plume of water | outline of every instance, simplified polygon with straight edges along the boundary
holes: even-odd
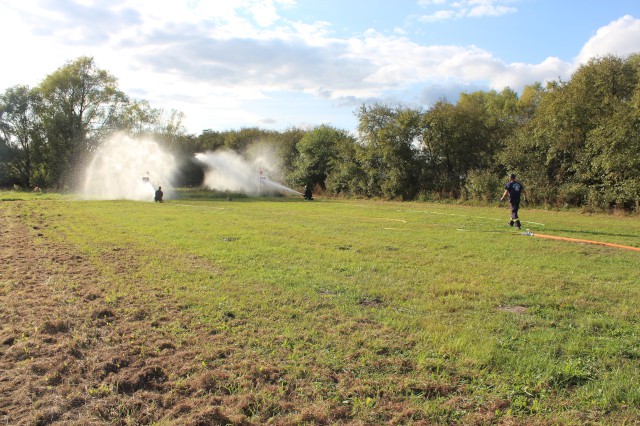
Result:
[[[196,159],[206,166],[203,186],[212,189],[242,193],[252,196],[263,195],[267,192],[281,192],[301,195],[299,192],[268,179],[267,175],[274,167],[272,158],[264,152],[255,151],[249,160],[234,151],[226,150],[210,152],[195,154]]]
[[[291,194],[301,195],[303,194],[299,192],[283,185],[279,183],[269,180],[271,179],[265,178],[263,181],[263,185],[269,188],[272,188],[279,191]]]
[[[170,181],[176,170],[177,165],[173,156],[163,151],[156,142],[150,139],[135,139],[123,134],[117,134],[110,138],[97,150],[86,169],[85,180],[81,193],[85,198],[100,199],[124,199],[146,201],[153,201],[155,189],[162,185],[166,198],[170,198]]]
[[[244,193],[250,195],[257,195],[259,191],[257,178],[252,166],[238,154],[232,151],[215,151],[217,152],[196,153],[195,158],[204,164],[206,167],[203,185],[208,188],[218,190]]]

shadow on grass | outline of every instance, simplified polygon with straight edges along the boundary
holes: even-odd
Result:
[[[266,201],[279,202],[309,202],[301,196],[278,194],[274,194],[266,196],[251,196],[241,193],[225,191],[210,191],[199,189],[176,189],[171,199],[173,200],[186,201],[205,201],[209,200],[214,201],[231,201],[254,202],[262,202]]]

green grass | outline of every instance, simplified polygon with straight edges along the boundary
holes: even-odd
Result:
[[[113,278],[109,283],[113,300],[152,291],[175,299],[184,309],[196,314],[218,339],[225,339],[251,363],[256,376],[277,372],[281,392],[257,393],[251,416],[264,419],[277,415],[277,403],[295,388],[299,398],[311,404],[348,407],[350,418],[366,422],[390,422],[383,407],[400,404],[411,412],[403,421],[424,419],[445,423],[469,420],[478,410],[491,414],[491,421],[509,418],[566,423],[601,422],[631,422],[640,415],[640,346],[638,302],[640,298],[640,252],[524,236],[507,228],[508,210],[491,207],[343,200],[255,199],[208,199],[200,193],[183,193],[181,198],[161,204],[124,201],[81,201],[51,194],[33,194],[0,193],[0,208],[11,200],[21,200],[24,219],[45,218],[49,226],[39,230],[41,237],[73,244]],[[640,247],[640,218],[522,209],[523,227],[539,233]],[[136,272],[123,276],[111,270],[104,257],[115,252],[130,255]],[[203,364],[213,371],[224,367],[215,346],[201,348]],[[228,380],[229,392],[251,392],[250,381]],[[184,331],[176,325],[175,336]]]

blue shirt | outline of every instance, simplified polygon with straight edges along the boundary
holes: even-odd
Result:
[[[519,203],[520,201],[520,197],[521,193],[524,188],[524,186],[520,183],[516,181],[509,181],[505,186],[505,190],[507,190],[509,194],[510,202],[513,203]]]

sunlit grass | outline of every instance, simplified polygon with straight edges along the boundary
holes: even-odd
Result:
[[[149,294],[165,294],[199,317],[220,340],[228,339],[260,376],[273,370],[295,385],[309,402],[348,406],[353,419],[378,422],[381,404],[403,402],[428,419],[444,422],[460,420],[479,407],[493,407],[493,416],[538,417],[559,421],[580,421],[581,413],[624,420],[636,416],[640,395],[638,314],[640,253],[607,247],[539,239],[509,229],[506,209],[435,204],[337,200],[222,198],[210,199],[199,192],[160,204],[123,201],[83,201],[52,195],[16,197],[0,192],[0,200],[25,200],[21,210],[26,220],[40,214],[54,225],[38,231],[45,237],[77,245],[108,276],[113,300],[134,296],[153,301]],[[638,246],[640,233],[639,218],[523,209],[523,226],[535,232]],[[108,256],[129,256],[134,267],[125,277],[109,267]],[[270,411],[280,395],[258,395],[252,416],[259,417]],[[214,370],[224,365],[208,347],[202,347],[203,362]],[[236,381],[227,392],[251,392],[250,382]],[[454,397],[466,400],[465,404],[454,403]],[[176,326],[176,338],[185,331]]]

